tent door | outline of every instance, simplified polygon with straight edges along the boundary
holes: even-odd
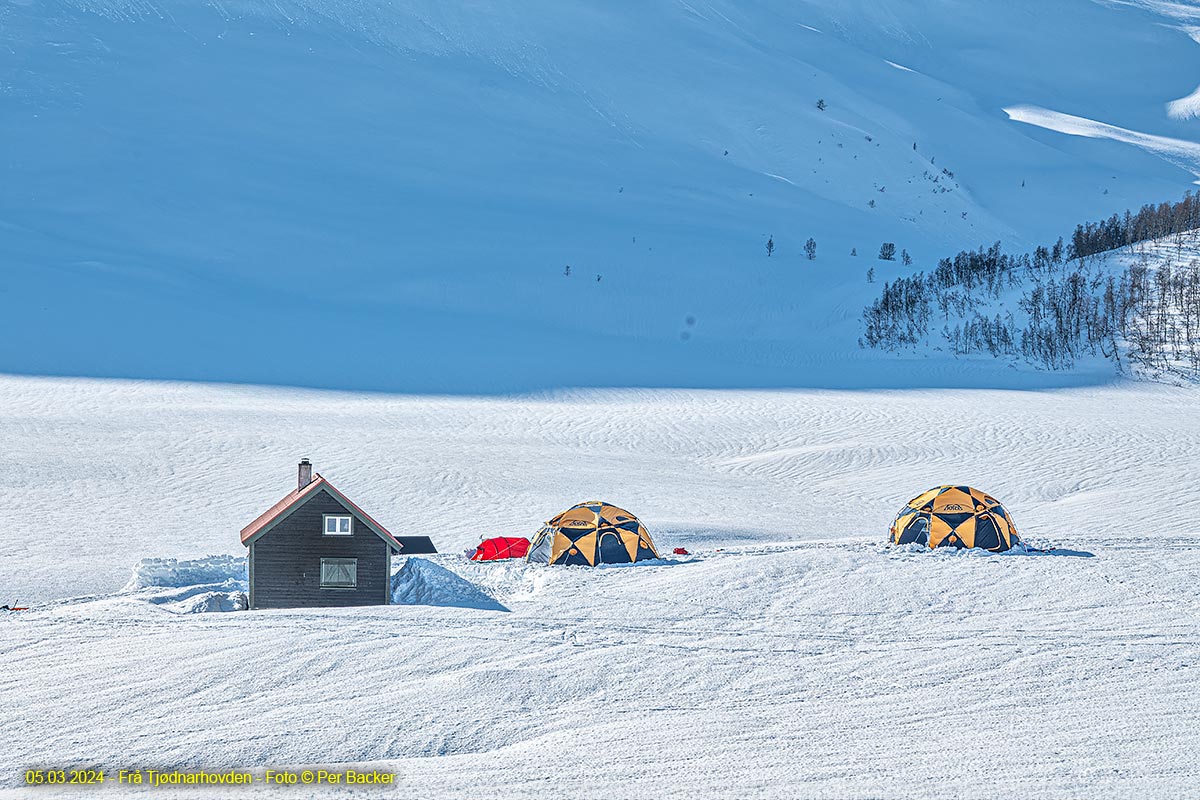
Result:
[[[599,561],[605,563],[631,563],[628,551],[618,535],[613,533],[606,533],[601,535],[599,550]]]

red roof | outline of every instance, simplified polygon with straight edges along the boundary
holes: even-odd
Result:
[[[312,481],[306,486],[292,491],[248,525],[241,532],[241,543],[246,544],[248,540],[267,527],[294,506],[323,487],[330,491],[336,498],[345,503],[380,533],[397,550],[403,549],[403,545],[381,525],[339,491],[321,475],[315,474]]]

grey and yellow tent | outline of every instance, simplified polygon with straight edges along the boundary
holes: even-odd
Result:
[[[532,538],[526,558],[529,562],[568,565],[585,565],[633,563],[659,557],[648,532],[639,520],[628,511],[604,502],[591,501],[576,505],[550,520]]]
[[[1009,514],[995,498],[971,487],[945,485],[930,490],[909,501],[900,512],[891,526],[889,541],[893,544],[919,543],[933,548],[942,547],[969,548],[976,547],[995,552],[1007,551],[1019,542],[1017,531]]]

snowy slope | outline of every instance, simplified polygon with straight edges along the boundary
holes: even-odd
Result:
[[[1084,257],[1032,267],[1013,262],[999,273],[993,289],[982,277],[974,289],[962,284],[942,287],[928,275],[924,284],[930,315],[918,340],[901,344],[889,339],[876,344],[906,362],[952,357],[966,372],[996,360],[1019,372],[1032,365],[1045,370],[1070,370],[1097,375],[1114,371],[1128,377],[1192,386],[1200,379],[1200,344],[1195,336],[1200,305],[1200,231],[1192,230],[1158,239],[1137,242]],[[1071,281],[1078,282],[1080,297],[1104,313],[1107,293],[1112,290],[1115,308],[1132,296],[1129,310],[1114,312],[1112,334],[1081,335],[1052,360],[1024,350],[1023,343],[1036,313],[1048,330],[1053,328],[1054,303],[1046,301],[1047,294],[1061,294]],[[990,352],[986,344],[964,335],[967,326],[997,322],[1003,325],[1013,346]]]
[[[919,268],[948,253],[1001,238],[1017,247],[1052,239],[1082,220],[1178,196],[1199,171],[1194,163],[1141,144],[1194,139],[1194,122],[1172,105],[1193,92],[1200,52],[1176,6],[1071,0],[996,4],[921,0],[875,2],[503,0],[491,3],[153,0],[9,0],[0,14],[0,371],[25,373],[179,378],[415,391],[491,392],[562,386],[1016,386],[1098,380],[1095,375],[1032,377],[993,367],[967,373],[938,359],[915,368],[856,348],[858,313],[871,291],[862,278],[884,240],[911,251]],[[1155,138],[1113,141],[1077,137],[1012,120],[1003,111],[1018,106],[1069,115]],[[815,263],[801,252],[810,235],[819,245]],[[779,250],[767,260],[763,244],[773,235]]]

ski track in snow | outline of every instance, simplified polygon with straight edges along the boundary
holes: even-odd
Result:
[[[397,796],[734,797],[947,797],[1184,796],[1200,782],[1197,682],[1200,659],[1200,492],[1185,468],[1200,451],[1200,394],[1181,388],[1130,385],[1055,392],[583,392],[506,399],[430,398],[140,382],[2,378],[0,382],[0,500],[7,511],[0,584],[35,609],[0,618],[0,707],[17,710],[1,717],[0,797],[22,797],[20,770],[35,763],[254,769],[328,764],[375,766],[398,774]],[[507,612],[430,606],[208,614],[146,582],[175,581],[191,565],[154,562],[129,579],[138,558],[242,553],[236,531],[288,489],[300,454],[396,533],[430,533],[445,554],[429,558],[493,597]],[[661,550],[686,545],[694,556],[631,568],[588,570],[468,562],[456,553],[485,535],[531,533],[545,517],[590,496],[624,504],[643,518]],[[900,503],[931,485],[959,480],[976,484],[1003,500],[1026,538],[1062,548],[1056,556],[931,553],[881,544]],[[227,791],[230,798],[277,790]],[[87,796],[124,793],[110,785]]]

